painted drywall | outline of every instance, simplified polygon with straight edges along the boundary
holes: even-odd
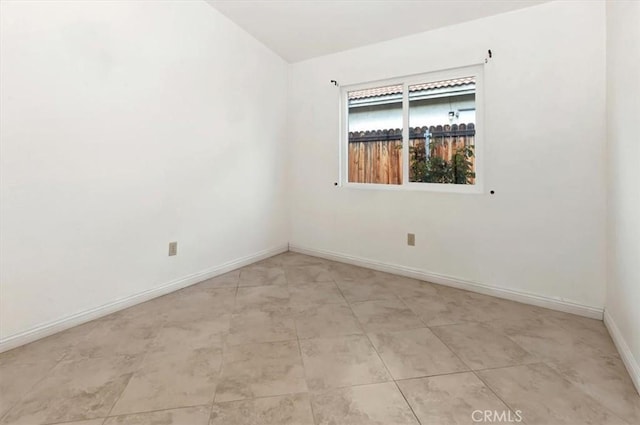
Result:
[[[606,269],[605,76],[605,3],[588,1],[584,2],[555,2],[293,64],[290,70],[289,126],[291,137],[291,246],[362,259],[424,272],[600,309],[604,306]],[[478,63],[484,59],[489,48],[494,56],[485,67],[485,193],[480,195],[408,191],[387,191],[333,186],[339,177],[339,89],[329,82],[336,79],[342,86]],[[416,233],[416,247],[406,246],[406,233]]]
[[[201,272],[287,243],[285,184],[287,63],[204,2],[47,2],[1,2],[1,20],[1,188],[0,336],[4,341],[22,333]],[[168,242],[178,240],[178,256],[168,257]]]
[[[640,180],[638,173],[640,153],[640,138],[637,131],[637,123],[640,116],[640,24],[640,3],[609,1],[607,5],[607,132],[609,161],[608,186],[609,262],[606,304],[607,319],[613,321],[619,332],[619,338],[616,342],[639,391],[640,387]]]

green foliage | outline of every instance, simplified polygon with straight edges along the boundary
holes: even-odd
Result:
[[[473,184],[474,175],[472,158],[474,157],[474,146],[467,146],[457,149],[453,154],[450,162],[434,154],[438,143],[432,141],[429,145],[429,149],[432,154],[428,156],[424,143],[410,148],[410,171],[411,181],[416,182],[457,184]]]

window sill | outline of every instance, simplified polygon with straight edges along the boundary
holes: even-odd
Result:
[[[484,194],[483,188],[480,184],[468,185],[443,184],[431,183],[409,183],[402,185],[367,183],[351,183],[342,183],[339,187],[347,189],[366,190],[399,191],[426,192],[445,193],[468,194],[475,194],[479,195]]]

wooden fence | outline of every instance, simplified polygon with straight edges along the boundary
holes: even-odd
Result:
[[[348,170],[349,182],[367,183],[402,184],[402,130],[398,129],[383,130],[349,133],[349,152],[348,156],[349,162]]]
[[[402,184],[402,131],[398,129],[349,132],[348,173],[349,182],[391,184]],[[475,131],[474,123],[467,124],[421,127],[410,128],[409,141],[409,146],[415,148],[425,147],[428,134],[431,145],[430,156],[437,156],[450,161],[454,153],[461,147],[474,145]]]

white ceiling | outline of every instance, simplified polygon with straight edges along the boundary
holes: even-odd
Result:
[[[429,30],[544,3],[544,0],[353,0],[205,0],[210,4],[289,62],[293,62]]]

